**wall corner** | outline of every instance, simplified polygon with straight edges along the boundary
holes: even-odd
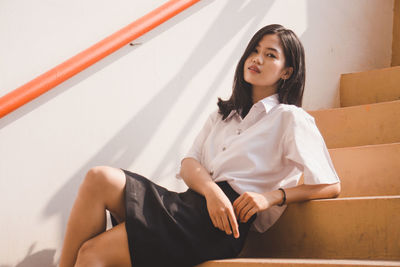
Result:
[[[394,0],[393,19],[393,28],[392,55],[392,59],[391,66],[400,66],[400,0]]]

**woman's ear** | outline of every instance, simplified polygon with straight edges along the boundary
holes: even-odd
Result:
[[[291,76],[293,72],[293,67],[286,67],[288,68],[284,68],[286,69],[284,70],[281,78],[285,80],[289,79]]]

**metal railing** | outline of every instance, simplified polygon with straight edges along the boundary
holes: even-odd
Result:
[[[171,0],[128,25],[97,43],[37,77],[0,98],[0,118],[1,118],[18,108],[41,95],[95,63],[149,31],[201,0]]]

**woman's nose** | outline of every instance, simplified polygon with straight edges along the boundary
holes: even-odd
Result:
[[[252,63],[258,64],[262,64],[262,59],[260,55],[255,55],[252,59]]]

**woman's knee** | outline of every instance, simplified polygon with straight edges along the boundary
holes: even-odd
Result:
[[[127,234],[126,231],[125,224],[121,223],[107,232],[102,233],[91,239],[83,243],[79,250],[75,267],[81,267],[114,266],[131,266]]]
[[[97,266],[95,267],[105,266],[101,261],[97,251],[96,250],[96,246],[94,241],[93,240],[89,240],[85,242],[84,242],[80,248],[78,252],[78,254],[75,266],[76,267]]]
[[[106,208],[112,212],[115,217],[119,221],[124,220],[125,216],[124,192],[126,181],[124,172],[120,169],[115,168],[107,166],[97,166],[92,168],[88,171],[84,181],[81,186],[81,190],[83,190],[92,197],[103,201]]]
[[[111,189],[109,187],[115,186],[123,182],[121,180],[121,176],[117,171],[123,171],[107,166],[95,166],[88,171],[82,184],[82,187],[90,191],[91,192],[104,194],[105,190]]]

